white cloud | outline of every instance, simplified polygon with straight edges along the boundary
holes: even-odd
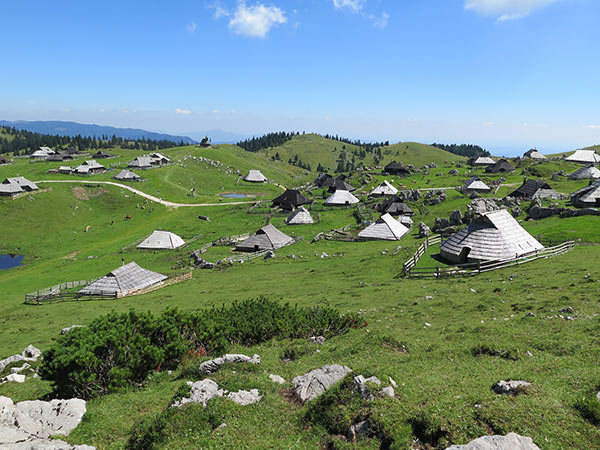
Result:
[[[176,108],[175,111],[176,114],[187,115],[191,115],[193,111],[184,109]]]
[[[193,33],[197,28],[197,24],[193,22],[190,24],[186,25],[186,31],[190,33]]]
[[[503,21],[519,19],[527,16],[539,9],[554,3],[559,0],[465,0],[464,9],[471,10],[485,17],[496,17],[498,21]]]
[[[600,129],[600,125],[585,125],[581,128],[588,129],[594,129],[592,130]]]
[[[275,6],[267,6],[263,4],[259,4],[247,6],[244,0],[240,0],[236,9],[229,23],[229,29],[237,34],[250,37],[265,38],[272,27],[286,23],[287,19],[281,9]]]
[[[352,11],[357,13],[361,11],[363,7],[365,0],[333,0],[333,4],[335,8],[339,9],[346,8]]]
[[[383,12],[379,18],[374,18],[374,20],[373,25],[380,28],[385,28],[388,24],[388,23],[390,16],[387,12]]]

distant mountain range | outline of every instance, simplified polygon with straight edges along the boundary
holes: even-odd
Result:
[[[140,129],[126,128],[121,128],[91,124],[82,124],[74,122],[62,121],[8,121],[0,120],[0,125],[43,134],[67,136],[73,136],[80,135],[84,137],[90,137],[94,136],[99,137],[105,135],[110,137],[114,135],[118,137],[129,139],[141,139],[166,140],[177,143],[182,141],[187,144],[193,144],[197,142],[188,136],[178,136],[152,132]]]

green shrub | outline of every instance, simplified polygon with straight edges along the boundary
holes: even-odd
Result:
[[[111,313],[95,320],[87,327],[78,328],[58,338],[56,344],[44,353],[40,373],[43,378],[53,382],[57,395],[87,398],[115,391],[143,382],[152,370],[176,368],[187,354],[193,362],[198,355],[217,354],[225,352],[230,344],[253,345],[266,341],[274,337],[291,338],[304,338],[315,335],[331,336],[365,324],[356,316],[341,316],[337,310],[327,307],[301,308],[260,298],[234,304],[229,307],[214,308],[196,313],[183,313],[175,309],[168,309],[158,316],[131,311],[126,314]]]

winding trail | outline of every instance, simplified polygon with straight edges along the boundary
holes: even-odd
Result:
[[[253,204],[257,202],[255,201],[225,202],[219,203],[179,203],[163,200],[127,185],[110,181],[68,180],[42,180],[33,182],[36,184],[47,183],[67,183],[90,184],[105,184],[115,186],[127,190],[147,199],[169,207],[200,207],[223,206],[246,204]]]

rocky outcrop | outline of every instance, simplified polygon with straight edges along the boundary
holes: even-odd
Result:
[[[83,445],[79,446],[74,446],[58,440],[50,440],[51,436],[59,435],[66,436],[79,425],[86,410],[86,402],[80,399],[41,401],[24,401],[15,404],[10,398],[0,396],[0,448],[8,450],[27,449],[64,449],[93,450],[93,447]]]
[[[223,356],[212,360],[206,361],[200,364],[199,371],[205,374],[210,374],[216,372],[222,365],[230,363],[243,363],[260,364],[260,355],[255,354],[251,357],[241,354],[227,354]]]
[[[320,395],[332,386],[344,378],[347,374],[351,372],[351,368],[335,364],[333,365],[327,365],[311,371],[304,375],[295,377],[292,381],[294,392],[298,399],[304,402],[312,400]]]
[[[227,398],[232,401],[243,406],[245,406],[256,403],[263,397],[259,393],[258,389],[251,389],[250,391],[244,390],[240,390],[236,392],[231,392],[227,394]]]
[[[61,330],[60,334],[63,335],[74,329],[82,327],[82,325],[72,325],[67,327],[66,327],[62,329]]]
[[[540,450],[538,446],[534,444],[532,438],[521,436],[515,433],[509,433],[505,436],[498,435],[490,436],[483,436],[472,441],[465,445],[453,445],[445,450]]]
[[[41,351],[32,345],[29,345],[24,349],[22,353],[10,356],[0,361],[0,373],[9,365],[15,362],[22,361],[36,361],[41,355]]]
[[[232,392],[219,388],[218,384],[212,380],[207,378],[200,381],[194,382],[187,382],[191,389],[190,395],[174,402],[172,407],[180,407],[189,403],[199,403],[206,407],[208,402],[212,399],[218,397],[224,397],[234,402],[243,406],[249,405],[259,401],[263,398],[259,393],[258,389],[244,390],[240,390],[236,392]]]
[[[556,215],[563,217],[573,217],[589,215],[600,216],[600,210],[592,208],[576,209],[557,207],[551,207],[531,206],[528,211],[528,215],[527,219],[537,220]]]
[[[521,380],[511,380],[507,381],[501,380],[492,387],[493,391],[498,394],[507,394],[516,395],[527,391],[531,388],[531,383]]]
[[[498,210],[500,209],[496,203],[493,199],[483,198],[477,198],[470,202],[467,207],[469,211],[475,214],[483,214],[487,212]]]
[[[431,230],[424,222],[420,222],[419,225],[419,235],[418,235],[420,238],[427,237],[431,234]]]
[[[376,385],[381,387],[381,381],[377,377],[373,376],[366,378],[362,375],[357,375],[359,376],[354,377],[354,390],[359,393],[361,399],[366,400],[371,400],[374,398],[373,393],[368,387],[368,383]]]

